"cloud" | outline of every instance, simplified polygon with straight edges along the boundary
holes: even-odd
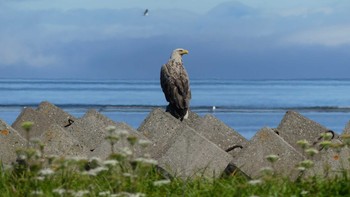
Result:
[[[26,65],[36,67],[45,67],[55,65],[57,65],[59,61],[55,55],[45,54],[44,52],[38,51],[33,50],[33,48],[29,46],[27,46],[19,42],[12,40],[6,40],[2,39],[0,42],[1,47],[0,48],[0,67],[7,67],[13,65]]]
[[[142,16],[144,9],[139,7],[127,8],[99,8],[77,9],[78,5],[73,5],[74,9],[61,9],[55,8],[25,9],[27,5],[24,0],[20,9],[10,5],[7,10],[0,7],[0,66],[26,68],[35,68],[38,74],[47,73],[51,76],[79,77],[138,78],[158,78],[160,66],[167,61],[171,51],[175,48],[181,47],[189,49],[191,53],[185,59],[185,63],[189,65],[188,69],[194,77],[222,77],[229,78],[275,76],[271,70],[279,72],[279,76],[285,76],[289,73],[294,76],[305,76],[313,72],[297,72],[296,66],[314,69],[309,63],[316,64],[319,59],[319,54],[326,55],[325,48],[331,51],[327,61],[323,59],[322,66],[335,60],[335,54],[340,54],[348,49],[350,31],[347,24],[348,13],[341,10],[339,5],[334,6],[323,3],[316,6],[301,6],[297,4],[293,6],[280,6],[281,9],[271,11],[268,6],[262,7],[236,2],[227,2],[217,5],[207,12],[197,12],[179,7],[175,9],[164,8],[150,9],[150,15],[146,17]],[[304,54],[311,54],[308,58],[303,57]]]
[[[235,17],[233,18],[240,17],[245,17],[254,15],[258,12],[257,10],[242,3],[234,1],[232,1],[228,2],[222,3],[216,6],[207,12],[207,16],[218,18],[220,18],[220,20],[224,19],[228,17]]]
[[[334,26],[329,26],[316,29],[314,29],[298,32],[294,34],[288,36],[283,39],[283,43],[284,42],[288,44],[312,45],[320,45],[330,47],[335,47],[345,45],[350,45],[350,24],[348,25],[340,26],[342,25]]]
[[[284,11],[279,13],[279,14],[284,17],[292,17],[290,16],[299,17],[306,17],[310,15],[319,14],[328,15],[333,13],[334,11],[334,9],[330,7],[323,7],[311,8],[303,7],[299,7],[297,8],[282,10]]]

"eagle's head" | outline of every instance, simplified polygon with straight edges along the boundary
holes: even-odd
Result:
[[[185,49],[181,48],[178,48],[176,49],[172,52],[171,59],[174,59],[180,61],[182,60],[182,55],[190,53],[189,52],[189,51]]]

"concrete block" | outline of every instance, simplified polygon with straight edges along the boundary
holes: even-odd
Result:
[[[30,131],[30,138],[35,137],[39,137],[44,131],[48,130],[53,122],[45,115],[31,108],[24,108],[20,114],[12,125],[13,128],[18,131],[21,136],[25,138],[26,138],[26,131],[22,128],[22,124],[27,121],[30,121],[34,123],[31,130]]]
[[[106,126],[102,129],[104,129],[109,126],[115,126],[117,130],[124,130],[128,131],[129,134],[137,137],[140,139],[148,140],[147,139],[142,133],[141,133],[136,130],[130,126],[123,122],[115,122],[104,115],[100,113],[93,109],[90,109],[83,117],[83,118],[87,118],[92,116],[98,120],[100,122]]]
[[[66,129],[72,136],[86,147],[92,152],[104,141],[106,134],[105,125],[95,117],[94,116],[90,116],[88,117],[84,117],[75,121],[73,124],[68,127],[66,127]]]
[[[17,156],[16,154],[16,150],[20,148],[25,148],[26,146],[27,141],[15,130],[2,120],[0,120],[0,161],[4,164],[11,164],[11,163],[16,161]]]
[[[263,128],[255,134],[251,140],[250,139],[249,145],[240,152],[239,156],[235,158],[232,162],[237,167],[245,174],[253,179],[258,178],[261,174],[261,169],[268,167],[273,168],[277,174],[288,177],[292,180],[294,180],[298,177],[299,173],[296,168],[297,164],[306,158],[296,150],[289,144],[283,139],[275,133],[273,129],[267,128]],[[265,158],[269,155],[277,155],[279,158],[273,165]]]
[[[117,123],[100,113],[98,112],[94,109],[89,109],[84,115],[82,118],[85,118],[93,116],[94,117],[98,120],[103,124],[107,126],[106,127],[110,125],[112,126],[116,126],[117,124]]]
[[[324,149],[320,150],[318,154],[314,156],[313,160],[314,164],[314,165],[311,169],[306,171],[305,176],[315,176],[326,177],[335,178],[336,176],[340,177],[344,176],[343,175],[344,170],[348,171],[350,168],[350,164],[349,160],[350,156],[350,151],[349,147],[345,146],[341,148],[332,148]],[[333,141],[332,139],[332,144],[341,144],[342,142],[338,139],[334,139]]]
[[[247,146],[245,145],[249,142],[248,141],[236,131],[232,129],[225,124],[221,121],[212,115],[205,115],[203,119],[202,117],[192,128],[200,134],[215,144],[222,149],[230,154],[234,157],[236,157],[241,150]]]
[[[74,116],[70,115],[54,105],[48,102],[42,102],[36,110],[29,108],[24,108],[20,114],[12,125],[13,128],[15,129],[24,137],[26,136],[26,132],[22,128],[21,126],[23,122],[28,121],[34,122],[33,126],[30,133],[30,137],[38,137],[44,132],[48,130],[52,124],[56,124],[62,127],[67,127],[77,119]]]
[[[303,151],[296,141],[303,140],[307,140],[310,144],[315,145],[322,141],[321,134],[325,133],[330,131],[330,130],[314,121],[311,120],[303,116],[297,112],[291,111],[287,111],[276,131],[279,135],[296,149],[302,153]],[[333,132],[335,136],[333,138],[338,138],[337,134]]]
[[[189,111],[188,118],[189,119],[184,119],[182,122],[188,125],[189,127],[194,128],[196,128],[194,127],[201,123],[202,119],[202,117],[201,117],[197,114],[195,112]]]
[[[115,145],[114,143],[114,147],[113,151],[116,153],[119,152],[126,147],[133,151],[134,157],[143,157],[147,154],[149,154],[149,147],[147,146],[140,145],[140,143],[138,143],[140,140],[149,141],[143,134],[138,132],[131,127],[125,123],[119,122],[115,122],[95,110],[89,110],[84,116],[83,118],[92,117],[94,117],[103,124],[105,129],[108,126],[115,126],[117,131],[118,130],[123,130],[128,132],[128,136],[132,136],[137,138],[138,142],[133,146],[132,147],[126,138],[120,139]],[[110,142],[104,140],[94,151],[89,154],[90,157],[98,157],[102,159],[105,159],[112,153],[111,146]]]
[[[60,126],[56,124],[52,124],[49,129],[42,134],[39,138],[44,145],[45,145],[44,150],[44,155],[70,156],[72,156],[87,157],[90,151],[81,143],[77,140],[66,130]]]
[[[105,139],[108,134],[106,128],[109,126],[115,126],[117,130],[123,130],[128,132],[128,136],[134,136],[141,139],[147,140],[143,135],[137,132],[132,128],[128,125],[124,123],[117,123],[111,120],[102,114],[94,110],[89,110],[81,119],[77,119],[72,125],[65,129],[76,139],[89,149],[90,151],[88,155],[90,157],[98,157],[104,159],[108,157],[111,153],[111,146],[109,142],[105,140]],[[126,147],[134,151],[135,157],[141,156],[147,153],[148,148],[141,148],[138,144],[133,147],[130,146],[125,136],[125,138],[119,140],[114,146],[114,151],[117,152]]]
[[[154,159],[158,160],[159,166],[168,172],[173,176],[176,176],[184,179],[198,176],[202,176],[213,178],[221,175],[232,159],[232,156],[227,153],[214,144],[181,121],[173,117],[168,113],[165,112],[160,109],[154,109],[144,121],[141,125],[138,130],[144,134],[148,138],[154,142],[151,149],[151,155]]]
[[[154,158],[159,158],[163,152],[171,146],[167,141],[174,141],[175,137],[181,134],[186,125],[180,121],[176,122],[174,118],[172,117],[170,113],[164,112],[161,108],[157,108],[151,111],[151,112],[141,124],[137,130],[153,142],[151,156]]]
[[[176,176],[180,177],[184,179],[203,175],[207,177],[212,178],[218,177],[222,174],[232,158],[232,157],[222,150],[216,146],[208,140],[197,133],[192,129],[190,127],[186,127],[180,135],[175,138],[175,140],[169,148],[162,155],[158,160],[160,166],[168,172]]]
[[[42,102],[41,102],[36,110],[38,112],[39,112],[47,117],[50,121],[50,122],[55,123],[60,126],[63,127],[67,127],[73,122],[78,119],[64,111],[58,107],[46,101]]]
[[[350,134],[350,122],[349,120],[345,127],[342,133],[343,134]]]

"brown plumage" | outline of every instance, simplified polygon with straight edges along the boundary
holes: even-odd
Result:
[[[183,65],[182,58],[182,54],[188,54],[187,50],[179,48],[174,50],[168,62],[162,66],[160,76],[160,81],[162,89],[166,99],[170,103],[167,107],[166,111],[170,113],[175,117],[181,120],[187,119],[190,100],[191,98],[191,92],[189,82],[189,78],[187,73]]]

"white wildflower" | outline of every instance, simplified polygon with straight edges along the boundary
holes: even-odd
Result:
[[[138,158],[136,159],[135,160],[135,161],[141,163],[146,164],[157,165],[158,164],[157,160],[144,158]]]
[[[118,141],[120,137],[118,135],[114,134],[110,134],[104,138],[111,143],[115,143],[118,142]]]
[[[164,179],[166,180],[161,180],[153,182],[153,185],[156,186],[160,186],[169,184],[172,182],[168,179]]]
[[[303,190],[303,192],[302,190],[300,194],[302,195],[306,195],[310,192]]]
[[[107,171],[109,169],[105,167],[98,167],[94,169],[92,169],[92,170],[98,173],[103,171]]]
[[[138,144],[142,146],[142,147],[146,147],[151,144],[152,144],[152,142],[148,140],[142,139],[141,138],[138,142]]]
[[[112,133],[117,129],[115,128],[117,127],[110,125],[105,128],[108,132]]]
[[[259,170],[262,172],[273,172],[273,169],[270,167],[264,167]]]
[[[125,137],[129,135],[129,132],[127,130],[119,129],[121,130],[116,130],[116,134],[121,137]]]
[[[42,157],[42,152],[39,150],[35,150],[35,156],[40,157]]]
[[[112,196],[117,197],[145,197],[146,195],[142,193],[131,193],[125,192],[121,192]]]
[[[302,167],[309,168],[313,166],[314,164],[314,162],[310,160],[305,160],[301,162],[300,163],[300,164]]]
[[[24,154],[19,154],[18,157],[19,160],[26,160],[27,158],[28,157]]]
[[[41,181],[45,180],[45,177],[39,176],[34,178],[36,179],[35,180]]]
[[[125,177],[136,178],[137,176],[138,175],[134,175],[129,173],[123,173],[122,175]]]
[[[51,175],[55,173],[54,172],[52,169],[48,168],[44,169],[43,169],[39,171],[39,174],[45,176]]]
[[[61,188],[57,189],[55,189],[54,188],[53,193],[56,193],[62,196],[63,195],[66,193],[66,190]]]
[[[310,145],[308,141],[304,139],[305,140],[301,140],[297,141],[297,144],[303,148],[304,149],[309,147]]]
[[[132,152],[130,148],[129,147],[125,147],[121,149],[120,148],[121,153],[127,156],[133,155],[132,154]]]
[[[273,168],[269,167],[264,167],[260,169],[260,173],[263,175],[272,175],[274,172]]]
[[[103,163],[104,165],[109,166],[114,166],[118,164],[119,162],[116,160],[105,160]]]
[[[333,135],[331,132],[325,132],[327,133],[322,133],[321,136],[324,140],[328,140],[332,139]]]
[[[85,157],[77,156],[73,156],[71,157],[67,157],[66,161],[67,160],[77,162],[87,160],[87,158]]]
[[[265,157],[269,162],[273,163],[279,159],[279,156],[277,155],[270,154],[272,155],[269,155]]]
[[[31,191],[31,194],[36,196],[41,195],[43,195],[43,191],[39,190],[34,190],[36,191]]]
[[[94,176],[95,176],[101,172],[103,171],[107,171],[109,169],[105,167],[98,167],[96,168],[95,168],[85,172],[82,173],[84,174]]]
[[[298,170],[302,172],[306,170],[306,168],[301,166],[297,168]]]
[[[262,180],[258,179],[254,180],[250,180],[248,183],[251,185],[257,185],[262,183]]]
[[[101,196],[110,196],[111,192],[110,194],[110,191],[102,191],[104,192],[99,192],[98,195]]]
[[[73,193],[73,196],[76,197],[83,197],[83,196],[88,194],[91,192],[87,190],[80,190],[78,191]]]
[[[305,151],[308,155],[313,156],[319,153],[319,151],[313,148],[308,148],[310,149],[306,149]]]
[[[80,174],[84,175],[97,176],[97,173],[95,171],[89,170],[91,171],[85,171]]]
[[[321,146],[324,148],[328,149],[328,147],[333,143],[331,141],[325,140],[327,141],[323,141],[320,143],[320,147]]]

